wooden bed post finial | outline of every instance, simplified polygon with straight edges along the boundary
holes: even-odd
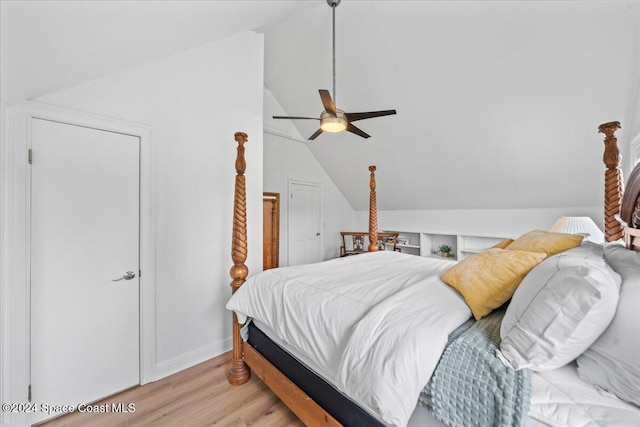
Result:
[[[370,196],[369,219],[369,242],[368,251],[370,252],[379,251],[378,240],[378,231],[377,214],[376,191],[376,185],[375,176],[376,166],[373,165],[369,166],[370,176]]]
[[[234,207],[231,256],[234,264],[230,270],[231,281],[232,294],[243,284],[249,272],[245,263],[247,256],[247,231],[246,208],[246,189],[245,174],[246,166],[244,145],[248,138],[246,133],[236,132],[234,136],[238,144],[235,165],[236,171],[234,195]],[[232,364],[227,376],[228,382],[232,385],[240,385],[246,383],[250,377],[250,371],[244,361],[240,328],[235,311],[233,317],[233,337]]]
[[[616,217],[620,214],[623,194],[622,173],[620,167],[620,155],[615,134],[616,131],[621,127],[619,122],[614,121],[603,124],[599,126],[599,133],[603,133],[605,137],[604,141],[605,149],[603,157],[603,161],[607,168],[605,172],[605,188],[604,211],[604,228],[605,240],[609,242],[618,240],[623,237],[624,231],[624,227]]]

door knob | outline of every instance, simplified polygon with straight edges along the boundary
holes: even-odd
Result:
[[[135,277],[135,273],[132,271],[128,271],[121,277],[116,279],[112,279],[112,281],[120,281],[124,279],[125,280],[130,280],[134,278]]]
[[[320,236],[320,233],[318,232],[317,231],[316,236]]]

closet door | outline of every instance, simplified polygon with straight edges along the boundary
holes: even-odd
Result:
[[[138,137],[40,119],[32,119],[31,212],[30,256],[31,272],[31,401],[53,405],[75,405],[89,403],[135,385],[140,382],[139,331],[139,157],[140,142]],[[35,422],[59,413],[48,414],[39,411],[31,421]]]
[[[321,252],[321,188],[319,184],[295,182],[290,182],[289,213],[289,230],[288,261],[290,266],[310,263],[322,261]]]

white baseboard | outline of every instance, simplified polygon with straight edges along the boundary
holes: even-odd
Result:
[[[232,338],[229,337],[189,353],[185,354],[164,362],[160,363],[156,365],[156,380],[158,380],[208,360],[228,351],[232,349]]]

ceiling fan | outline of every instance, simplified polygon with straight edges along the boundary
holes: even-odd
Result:
[[[335,84],[336,80],[335,71],[335,9],[339,4],[341,0],[327,0],[328,5],[332,8],[333,18],[333,92],[334,100],[328,90],[320,89],[319,92],[324,109],[319,118],[294,116],[273,116],[274,119],[299,119],[320,120],[320,128],[308,138],[314,141],[322,132],[337,133],[345,130],[365,138],[369,138],[371,136],[352,124],[355,121],[396,114],[396,110],[390,110],[350,113],[340,109],[336,108],[334,101],[336,94]]]

